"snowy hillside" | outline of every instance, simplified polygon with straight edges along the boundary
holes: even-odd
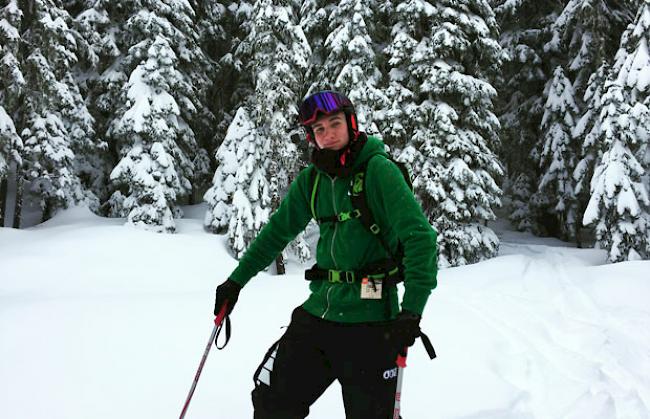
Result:
[[[205,206],[185,210],[190,218],[177,221],[178,235],[158,235],[123,226],[124,220],[99,218],[82,208],[69,209],[48,222],[25,230],[0,229],[0,417],[15,419],[154,419],[178,417],[211,329],[214,289],[236,265],[226,251],[224,237],[204,233],[201,224]],[[425,312],[423,324],[439,355],[430,362],[420,344],[411,351],[404,385],[403,412],[406,419],[551,419],[555,418],[628,419],[650,418],[650,261],[605,265],[605,251],[569,248],[563,243],[507,231],[499,224],[492,226],[502,239],[500,257],[475,265],[443,270]],[[250,394],[253,373],[269,345],[279,337],[292,309],[308,296],[301,266],[290,262],[285,278],[261,274],[243,290],[232,318],[234,328],[232,340],[224,351],[212,350],[186,418],[252,418]],[[339,386],[335,383],[313,407],[310,419],[344,418]]]

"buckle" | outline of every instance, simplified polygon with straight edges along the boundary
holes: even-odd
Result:
[[[355,275],[354,272],[345,271],[345,278],[346,282],[350,284],[354,283],[355,279]]]
[[[340,271],[332,270],[328,270],[328,281],[332,283],[340,283],[342,282],[340,276],[341,272]]]
[[[348,212],[343,212],[337,215],[339,223],[340,222],[344,222],[349,220],[352,218],[350,213]]]
[[[354,272],[332,270],[328,270],[328,281],[331,283],[341,283],[345,282],[351,284],[355,282],[355,276]]]

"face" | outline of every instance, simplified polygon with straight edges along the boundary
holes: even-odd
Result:
[[[315,137],[316,144],[322,149],[337,150],[343,149],[348,143],[349,139],[349,135],[347,123],[344,112],[338,112],[340,113],[320,117],[313,123],[312,127]]]

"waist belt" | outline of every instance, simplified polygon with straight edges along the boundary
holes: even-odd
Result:
[[[346,271],[320,268],[316,265],[305,271],[305,279],[309,281],[318,280],[326,280],[332,283],[347,283],[351,284],[357,282],[361,282],[362,279],[367,278],[373,280],[381,280],[387,286],[395,285],[403,281],[403,277],[400,267],[393,264],[392,267],[388,266],[381,268],[373,268],[363,269],[356,271]]]

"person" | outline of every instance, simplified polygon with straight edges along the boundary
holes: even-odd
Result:
[[[252,392],[255,419],[283,419],[306,418],[311,406],[335,379],[341,383],[345,414],[348,419],[392,419],[397,378],[396,357],[403,348],[411,346],[420,334],[420,319],[429,295],[436,285],[437,266],[436,233],[429,223],[398,166],[389,159],[380,140],[359,130],[354,106],[345,95],[332,91],[321,91],[307,97],[299,107],[299,120],[314,147],[311,164],[300,172],[291,185],[285,198],[251,245],[227,280],[216,289],[215,316],[226,303],[227,313],[231,312],[238,299],[241,288],[255,275],[270,264],[289,242],[301,232],[312,218],[319,221],[320,234],[316,254],[316,265],[306,272],[311,294],[303,304],[294,310],[287,331],[267,352],[254,376],[255,386]],[[374,234],[359,221],[352,202],[352,190],[361,170],[365,177],[365,200],[381,234]],[[404,292],[400,311],[396,283],[403,279]]]

